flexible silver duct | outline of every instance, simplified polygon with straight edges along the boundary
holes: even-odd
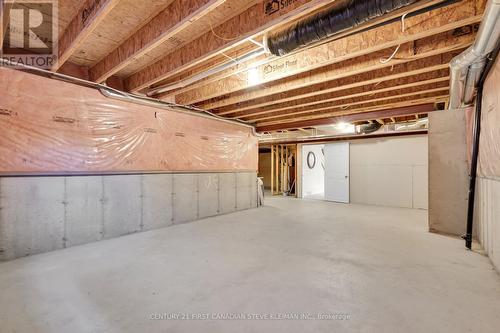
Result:
[[[459,108],[463,105],[467,105],[473,103],[476,86],[485,65],[486,56],[492,52],[500,38],[500,0],[489,0],[486,6],[485,12],[475,41],[473,45],[452,60],[450,64],[450,98],[449,109],[454,109]]]

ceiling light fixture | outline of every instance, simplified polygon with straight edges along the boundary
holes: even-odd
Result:
[[[250,68],[247,75],[248,81],[248,85],[251,86],[260,84],[261,80],[260,74],[256,67],[252,68]]]

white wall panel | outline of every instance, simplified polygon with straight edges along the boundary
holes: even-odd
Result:
[[[428,181],[427,177],[428,159],[428,148],[427,135],[393,137],[351,141],[350,155],[351,169],[351,183],[350,187],[352,203],[377,205],[397,207],[427,209],[427,203]]]

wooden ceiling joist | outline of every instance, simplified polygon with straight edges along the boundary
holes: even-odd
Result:
[[[275,58],[268,55],[263,55],[251,60],[241,63],[239,63],[232,67],[191,84],[187,87],[181,88],[173,92],[168,92],[160,94],[156,97],[161,98],[168,97],[188,91],[231,76],[240,74],[251,67],[266,65],[273,61]],[[398,18],[405,13],[416,11],[435,5],[444,1],[445,0],[422,0],[413,4],[364,23],[357,27],[336,34],[332,39],[339,39],[370,28]],[[194,76],[201,71],[197,71],[189,70],[187,76]],[[170,82],[162,82],[160,85],[168,84]]]
[[[397,108],[379,109],[374,111],[363,113],[348,115],[341,115],[308,120],[290,122],[281,124],[267,125],[260,125],[257,127],[257,131],[262,132],[272,132],[285,129],[294,129],[298,128],[311,127],[334,124],[340,122],[347,122],[349,123],[357,121],[365,121],[383,117],[397,117],[418,114],[424,114],[436,111],[436,109],[433,103],[426,103],[428,104],[423,104],[411,106],[406,106]]]
[[[65,63],[84,41],[96,28],[99,24],[111,11],[119,2],[119,0],[103,0],[99,1],[93,0],[86,0],[75,16],[71,21],[62,35],[59,39],[58,48],[58,60],[50,70],[56,71]]]
[[[8,23],[10,14],[10,11],[12,7],[13,3],[11,2],[4,3],[4,1],[0,1],[0,7],[1,11],[0,15],[2,15],[2,20],[1,18],[2,23],[0,26],[0,51],[3,47],[3,44],[5,36],[7,32]]]
[[[445,83],[447,84],[435,87],[435,84],[419,87],[414,87],[403,89],[398,89],[393,91],[387,92],[373,96],[367,96],[359,98],[346,98],[333,103],[324,103],[320,106],[304,107],[291,110],[274,112],[270,115],[258,115],[252,114],[239,117],[241,119],[252,122],[278,118],[289,115],[298,116],[296,115],[330,110],[333,108],[351,108],[354,106],[362,104],[383,101],[398,98],[410,97],[423,94],[437,93],[441,94],[449,89],[447,82]]]
[[[182,104],[195,104],[207,99],[232,93],[249,88],[258,84],[264,84],[298,74],[307,72],[353,58],[386,50],[387,54],[382,57],[386,58],[393,52],[387,49],[402,45],[413,47],[412,42],[468,25],[475,24],[481,20],[482,15],[474,15],[476,11],[476,2],[472,0],[465,0],[452,5],[434,10],[430,12],[405,19],[406,30],[402,32],[401,22],[396,22],[343,38],[311,48],[307,48],[299,52],[278,59],[268,64],[259,66],[252,70],[252,76],[258,78],[249,80],[249,71],[241,73],[238,78],[232,77],[211,83],[203,87],[180,94],[176,96],[176,102]],[[281,70],[272,70],[279,67]]]
[[[269,107],[255,108],[250,110],[237,112],[229,111],[217,113],[219,115],[225,115],[230,114],[235,118],[251,116],[295,109],[303,107],[318,105],[329,102],[333,102],[348,98],[358,98],[366,96],[371,96],[386,92],[398,92],[407,88],[413,88],[428,87],[432,84],[446,82],[450,81],[448,75],[443,76],[439,71],[435,71],[436,77],[431,79],[424,79],[419,76],[413,76],[401,78],[393,80],[385,81],[379,84],[370,84],[343,90],[310,98],[292,101],[294,102],[283,103]]]
[[[341,63],[332,65],[322,69],[294,76],[288,79],[279,81],[275,84],[244,91],[234,96],[228,97],[216,102],[218,106],[229,105],[262,98],[267,96],[276,95],[281,93],[306,87],[334,80],[384,68],[392,68],[406,63],[410,63],[406,70],[411,70],[415,69],[410,66],[414,60],[429,58],[457,50],[461,50],[470,45],[474,39],[474,35],[464,35],[466,36],[454,37],[455,43],[451,44],[447,41],[430,39],[418,49],[413,49],[413,43],[402,45],[397,54],[397,59],[384,63],[379,60],[387,54],[382,51],[376,52],[356,58],[350,59]],[[211,109],[205,104],[199,106],[206,109]]]
[[[218,115],[226,115],[235,112],[262,110],[290,106],[300,106],[304,103],[313,103],[318,100],[334,98],[355,92],[355,89],[364,89],[364,87],[373,87],[373,89],[398,85],[412,82],[411,78],[416,81],[431,79],[448,75],[448,69],[449,65],[447,61],[454,55],[440,55],[431,57],[433,59],[419,59],[410,64],[403,64],[363,73],[345,78],[336,79],[323,83],[254,100],[248,101],[214,110]]]
[[[218,53],[226,51],[250,38],[282,23],[311,12],[330,3],[330,0],[305,0],[285,1],[286,6],[280,6],[280,9],[270,14],[266,14],[264,9],[266,1],[262,0],[241,14],[231,18],[195,40],[169,54],[160,60],[128,78],[127,85],[129,91],[137,92],[149,86],[209,59]]]
[[[290,114],[282,119],[261,122],[257,122],[257,127],[279,124],[285,125],[289,122],[302,121],[316,119],[328,118],[334,116],[342,116],[362,113],[366,113],[383,109],[389,109],[402,107],[412,105],[417,105],[440,102],[448,98],[448,94],[431,94],[428,96],[419,96],[423,98],[406,97],[408,98],[396,98],[392,101],[387,102],[387,101],[381,103],[377,102],[368,103],[359,105],[358,108],[352,109],[333,108],[324,112],[317,114],[309,114],[298,117]]]
[[[318,109],[304,110],[295,112],[274,114],[270,116],[252,118],[247,120],[250,122],[256,122],[271,121],[274,119],[278,119],[283,120],[283,118],[291,116],[295,118],[300,115],[307,115],[311,116],[317,114],[322,114],[323,111],[330,111],[334,109],[346,110],[349,114],[356,106],[363,105],[365,106],[369,104],[387,103],[387,101],[401,100],[405,101],[413,101],[414,99],[423,100],[424,98],[428,98],[433,101],[435,96],[445,96],[447,93],[448,87],[442,87],[440,88],[431,89],[409,93],[392,95],[377,98],[360,100],[342,103]]]
[[[176,0],[130,37],[122,44],[98,63],[90,69],[90,77],[92,81],[100,82],[104,81],[109,77],[124,68],[136,58],[140,57],[164,42],[194,22],[215,9],[227,0]]]

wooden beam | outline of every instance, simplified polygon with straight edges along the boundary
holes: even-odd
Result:
[[[58,58],[51,70],[56,71],[65,63],[84,41],[96,28],[99,24],[111,11],[119,2],[119,0],[86,0],[76,15],[69,24],[62,36],[59,38],[58,49]]]
[[[268,55],[263,55],[253,59],[236,65],[230,68],[193,83],[186,87],[178,89],[174,92],[163,93],[156,97],[160,99],[182,93],[205,85],[209,83],[223,79],[240,73],[251,67],[265,65],[273,61],[276,58]],[[400,17],[405,13],[421,10],[444,1],[442,0],[422,0],[413,4],[374,19],[368,21],[354,28],[341,32],[330,38],[330,40],[339,39],[352,34]],[[183,73],[183,77],[190,77],[208,69],[204,68],[203,69],[191,70]],[[181,80],[178,77],[176,81]]]
[[[280,192],[283,193],[284,191],[284,155],[284,148],[286,148],[282,145],[280,145],[281,149],[280,158]]]
[[[428,38],[411,43],[402,44],[394,59],[389,62],[380,62],[381,58],[387,57],[387,51],[380,51],[347,60],[337,64],[330,65],[324,68],[300,74],[264,87],[257,87],[260,89],[250,89],[230,95],[228,97],[202,103],[198,106],[205,109],[213,109],[218,107],[241,103],[247,101],[253,101],[269,96],[281,94],[293,90],[295,91],[302,88],[367,72],[387,68],[397,67],[401,64],[412,62],[416,60],[430,57],[463,49],[469,46],[474,40],[474,34],[459,36],[449,36],[450,33],[444,33],[439,35],[440,38]]]
[[[308,86],[308,87],[278,94],[214,110],[217,114],[222,115],[232,114],[233,112],[240,112],[252,110],[264,110],[275,107],[297,106],[309,103],[313,103],[318,99],[325,99],[332,98],[350,93],[364,92],[365,87],[372,89],[387,87],[391,87],[395,85],[404,84],[409,82],[422,80],[448,75],[449,60],[454,54],[444,56],[440,55],[425,59],[419,59],[412,62],[363,73],[345,78],[336,79],[321,84]]]
[[[109,54],[93,67],[90,69],[90,76],[92,81],[100,82],[104,81],[109,77],[124,68],[137,58],[142,56],[166,41],[177,33],[217,8],[227,0],[176,0]]]
[[[333,137],[327,137],[311,139],[305,138],[291,138],[272,141],[273,143],[282,144],[284,143],[289,144],[323,144],[331,142],[347,141],[356,140],[365,140],[368,138],[379,138],[396,137],[407,136],[424,135],[428,134],[428,129],[420,129],[418,130],[406,131],[386,132],[363,135],[349,135]],[[263,141],[262,144],[265,145],[268,141]]]
[[[203,87],[176,95],[176,102],[182,104],[194,104],[202,101],[278,80],[295,75],[307,72],[347,60],[383,50],[388,52],[381,57],[386,58],[391,54],[393,50],[385,50],[403,44],[411,45],[413,41],[440,34],[464,26],[479,23],[483,15],[475,15],[475,0],[466,0],[416,16],[405,19],[405,24],[408,28],[403,34],[401,30],[401,22],[396,22],[327,43],[311,48],[307,48],[288,56],[282,57],[268,64],[259,66],[252,70],[252,81],[248,70],[242,73],[236,78],[232,77],[211,83]]]
[[[232,118],[241,118],[289,110],[293,110],[298,111],[298,109],[310,106],[315,106],[330,102],[340,101],[341,100],[351,98],[358,98],[366,96],[373,96],[377,94],[388,92],[395,92],[400,93],[401,90],[409,88],[414,88],[413,91],[420,90],[424,85],[424,90],[432,85],[449,81],[449,76],[448,75],[426,80],[424,78],[417,76],[411,77],[411,80],[399,80],[405,84],[390,84],[398,80],[385,81],[386,84],[376,85],[377,84],[366,85],[350,89],[340,91],[335,94],[327,94],[328,98],[321,98],[325,95],[315,97],[316,100],[312,102],[303,102],[303,99],[284,107],[251,109],[255,111],[246,111],[233,114]],[[216,113],[219,115],[228,114],[227,113]],[[283,103],[279,106],[286,105],[286,103]],[[335,97],[329,97],[333,95]]]
[[[274,145],[271,145],[271,194],[273,197],[274,193],[274,174],[273,170],[274,164]]]
[[[234,75],[237,75],[247,69],[252,65],[268,62],[271,57],[269,54],[258,55],[246,61],[240,61],[236,62],[231,59],[236,59],[260,49],[257,45],[252,42],[247,41],[236,47],[236,46],[225,52],[216,55],[210,59],[177,74],[172,76],[167,79],[150,86],[151,89],[160,87],[164,87],[181,81],[194,79],[185,86],[171,91],[161,92],[154,97],[162,100],[165,97],[175,97],[175,95],[191,90],[197,87],[203,86],[208,83]],[[234,65],[227,69],[208,76],[202,79],[196,79],[196,76],[204,74],[214,68],[223,65],[228,65],[230,64]],[[256,37],[255,40],[261,40],[261,37]]]
[[[89,68],[84,66],[80,66],[70,62],[66,62],[60,67],[58,71],[59,73],[78,78],[85,80],[89,80]]]
[[[266,15],[265,8],[267,1],[263,0],[248,9],[244,12],[226,21],[200,37],[188,44],[169,54],[160,60],[130,77],[127,81],[128,91],[137,92],[151,85],[207,60],[216,55],[242,43],[247,39],[291,20],[309,13],[332,2],[331,0],[306,0],[282,1],[278,11]],[[225,37],[223,39],[217,36]]]
[[[256,127],[258,132],[271,132],[284,129],[293,129],[303,127],[311,127],[334,124],[338,122],[345,122],[364,121],[384,117],[396,117],[417,114],[429,113],[435,111],[436,111],[434,104],[430,103],[418,105],[396,108],[380,109],[375,111],[364,113],[339,116],[327,117],[320,119],[316,119],[301,121],[297,121],[288,123],[271,125],[260,126]]]
[[[275,177],[276,183],[275,194],[278,194],[279,192],[279,171],[278,167],[279,159],[279,146],[275,146]]]
[[[322,111],[332,110],[334,108],[351,108],[355,106],[368,103],[379,102],[398,98],[413,97],[419,95],[437,93],[441,95],[449,90],[448,84],[447,86],[424,90],[414,90],[408,93],[403,93],[399,91],[392,92],[382,97],[376,98],[371,97],[358,99],[347,99],[336,104],[327,103],[320,108],[304,108],[299,110],[287,111],[284,113],[278,112],[266,117],[252,115],[243,117],[247,121],[254,122],[278,118],[286,116],[296,116],[302,114],[316,113]]]
[[[3,46],[4,39],[7,32],[7,28],[10,18],[10,11],[13,5],[13,2],[5,2],[2,0],[0,0],[0,10],[1,8],[0,17],[1,22],[2,20],[2,24],[0,27],[0,50],[2,50]]]
[[[432,103],[436,103],[444,100],[449,97],[446,93],[445,95],[430,96],[418,99],[413,99],[412,97],[399,99],[393,102],[380,104],[378,103],[369,103],[365,105],[362,105],[357,109],[344,110],[340,108],[333,108],[329,111],[324,112],[319,114],[307,115],[299,117],[288,116],[287,118],[265,122],[257,123],[257,127],[278,124],[285,124],[289,122],[303,121],[307,120],[327,118],[334,116],[343,116],[362,113],[365,113],[382,109],[396,108],[408,106]],[[374,117],[374,119],[379,117]]]
[[[112,76],[106,79],[106,85],[112,88],[122,91],[124,91],[124,83],[123,78],[116,76]]]

